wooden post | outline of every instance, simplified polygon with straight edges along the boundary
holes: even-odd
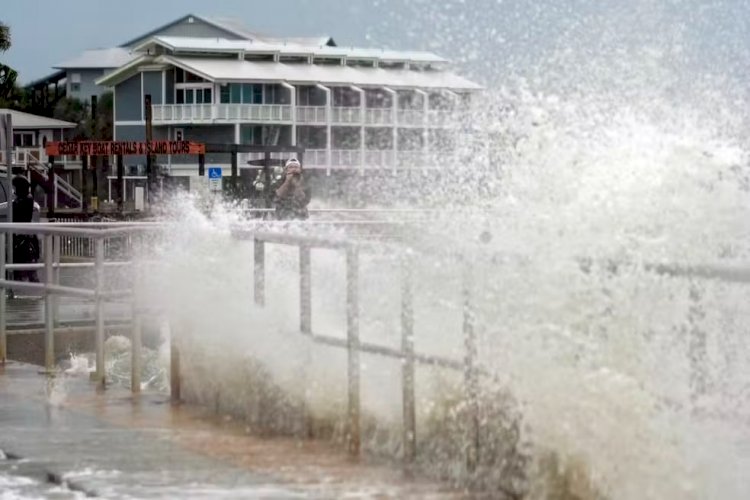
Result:
[[[254,240],[254,296],[255,304],[261,306],[265,306],[265,250],[264,241],[256,238]]]
[[[299,250],[300,278],[300,329],[303,334],[312,334],[311,324],[312,320],[311,289],[311,248],[306,245],[300,245]]]
[[[232,199],[236,199],[238,195],[237,189],[238,167],[238,154],[236,145],[235,144],[231,154],[231,190],[230,192]]]
[[[180,359],[180,355],[177,341],[175,337],[175,332],[170,329],[170,389],[171,401],[174,403],[179,403],[181,399]]]
[[[82,211],[84,214],[88,214],[89,202],[89,197],[88,199],[89,191],[88,187],[89,165],[89,155],[82,155],[81,159],[82,163],[81,174],[81,185],[82,207]]]
[[[98,169],[100,161],[98,157],[94,156],[91,160],[92,164],[92,198],[96,198],[96,211],[99,211],[99,197],[98,174]],[[97,96],[93,95],[91,98],[91,114],[93,125],[92,135],[94,140],[99,138],[97,122]]]
[[[358,251],[354,248],[348,248],[346,255],[347,283],[347,332],[348,354],[348,430],[347,437],[349,455],[354,458],[359,457],[361,445],[360,412],[360,355],[358,289]]]
[[[144,97],[144,109],[145,131],[145,140],[147,145],[146,164],[147,186],[146,201],[149,208],[154,199],[153,192],[155,188],[155,174],[153,164],[153,156],[150,152],[150,145],[153,138],[152,118],[151,95],[147,93]]]
[[[122,155],[117,155],[116,165],[117,175],[116,189],[117,203],[117,208],[119,213],[122,214],[123,210],[124,202],[124,196],[125,194],[123,188],[124,166],[124,161]]]
[[[465,346],[465,389],[468,412],[466,430],[467,434],[466,439],[466,460],[467,468],[471,473],[476,469],[478,462],[480,442],[479,429],[479,383],[477,369],[477,342],[475,328],[475,317],[472,304],[472,267],[469,261],[464,261],[463,266],[463,330]]]
[[[271,159],[270,152],[266,151],[264,154],[264,161],[263,166],[264,178],[263,176],[264,184],[264,208],[272,208],[273,193],[271,191],[271,177],[270,161]]]
[[[402,394],[403,416],[403,459],[407,472],[411,472],[411,468],[416,460],[416,415],[415,390],[414,326],[413,291],[412,287],[413,275],[413,260],[410,255],[404,255],[402,262],[402,309],[401,314],[403,363],[402,368]]]
[[[54,218],[57,205],[58,198],[55,167],[55,159],[53,155],[48,158],[49,161],[48,178],[49,191],[47,193],[47,215],[48,219]]]
[[[205,154],[199,154],[198,157],[198,162],[199,160],[198,167],[198,172],[201,177],[205,176]]]

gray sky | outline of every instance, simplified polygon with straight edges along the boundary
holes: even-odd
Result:
[[[750,62],[747,52],[750,29],[750,3],[746,0],[282,0],[123,0],[3,0],[0,19],[12,28],[13,47],[0,60],[19,71],[21,81],[26,82],[48,74],[54,64],[74,56],[84,49],[114,46],[188,13],[239,18],[252,30],[278,35],[331,35],[342,45],[374,46],[401,49],[429,49],[458,61],[469,76],[497,80],[508,74],[538,68],[567,67],[599,57],[603,62],[625,51],[634,61],[643,53],[659,52],[671,64],[724,74],[745,72]]]

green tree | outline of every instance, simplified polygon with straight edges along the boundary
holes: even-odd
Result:
[[[4,23],[0,22],[0,52],[4,52],[8,50],[11,46],[11,37],[10,28]]]
[[[91,138],[101,140],[112,140],[113,134],[113,108],[114,98],[112,92],[106,92],[99,97],[97,107],[97,115],[95,123],[92,123],[92,134]]]
[[[109,92],[100,96],[98,100],[96,121],[92,116],[90,103],[74,98],[65,97],[58,102],[53,113],[54,118],[75,123],[77,126],[72,133],[71,139],[84,139],[111,140],[113,133],[113,94]]]
[[[90,115],[90,108],[88,104],[76,98],[65,97],[60,100],[55,107],[53,114],[53,118],[74,123],[77,125],[71,134],[71,139],[86,139],[92,137],[92,129]]]

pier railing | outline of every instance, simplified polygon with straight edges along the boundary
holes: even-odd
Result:
[[[415,254],[400,246],[394,246],[392,255],[398,258],[400,267],[401,345],[397,348],[364,341],[360,338],[360,259],[371,243],[352,238],[336,238],[305,233],[294,234],[294,224],[258,223],[235,227],[232,233],[236,239],[253,242],[253,300],[259,306],[266,306],[267,248],[278,245],[296,248],[298,253],[299,332],[315,343],[345,350],[347,354],[347,445],[351,455],[359,455],[361,446],[361,376],[360,357],[362,353],[389,358],[401,362],[401,394],[403,410],[403,457],[408,466],[417,459],[415,373],[417,366],[433,366],[462,372],[469,419],[465,422],[469,439],[464,449],[469,467],[476,463],[479,452],[479,419],[480,378],[489,374],[479,364],[476,328],[475,299],[473,295],[472,259],[454,254],[454,261],[461,274],[461,311],[463,320],[460,334],[463,338],[463,356],[459,359],[420,353],[415,350],[414,325],[414,284]],[[58,223],[54,224],[0,224],[0,296],[0,362],[6,359],[7,303],[6,290],[34,292],[44,296],[45,322],[45,368],[50,373],[54,371],[55,298],[61,296],[79,297],[93,302],[95,309],[95,341],[96,367],[93,376],[100,384],[106,381],[104,352],[105,330],[104,303],[110,300],[127,299],[132,302],[132,391],[140,391],[141,321],[147,312],[140,290],[144,282],[144,270],[133,265],[132,254],[127,252],[118,260],[107,260],[105,241],[114,238],[128,238],[132,247],[141,238],[169,227],[163,224],[135,223]],[[339,252],[345,256],[346,278],[346,331],[343,337],[326,336],[313,330],[312,287],[312,249],[325,249]],[[647,271],[662,275],[693,280],[716,280],[744,285],[750,284],[750,272],[747,266],[647,264],[642,267]],[[31,264],[7,264],[4,248],[12,234],[38,234],[43,241],[43,262]],[[61,260],[60,245],[64,238],[80,238],[91,242],[95,259],[91,262],[66,263]],[[67,267],[93,268],[95,277],[92,287],[60,285],[59,271]],[[112,267],[132,266],[133,285],[123,289],[109,290],[105,288],[104,269]],[[180,398],[180,354],[172,335],[171,364],[172,398]],[[8,277],[7,272],[41,270],[43,278],[40,283],[22,282]],[[591,262],[584,259],[580,262],[582,272],[591,267]],[[296,225],[311,227],[322,224],[310,221]],[[359,223],[364,226],[371,225],[371,221]]]
[[[124,260],[107,260],[106,243],[114,238],[120,238],[132,242],[133,237],[161,228],[155,224],[101,223],[60,223],[40,224],[0,223],[0,363],[5,363],[7,356],[8,291],[33,293],[44,297],[44,365],[47,373],[53,374],[55,369],[55,335],[57,311],[57,298],[63,296],[80,298],[93,302],[95,314],[95,371],[92,378],[105,385],[105,359],[104,355],[105,327],[104,305],[107,301],[127,299],[134,303],[134,316],[138,317],[137,304],[138,293],[133,294],[133,288],[110,290],[105,289],[105,268],[132,266],[129,253],[118,253]],[[6,256],[7,243],[13,240],[14,235],[37,235],[41,241],[42,263],[8,263]],[[83,262],[62,262],[63,244],[71,239],[81,240],[88,247],[93,249],[93,261]],[[60,270],[67,268],[88,268],[94,271],[93,287],[60,285]],[[133,391],[140,390],[140,330],[133,321]],[[41,272],[42,276],[39,282],[22,281],[16,278],[21,271]],[[138,286],[142,270],[134,269],[134,286]]]
[[[472,309],[470,272],[463,273],[463,332],[465,348],[464,360],[415,352],[414,332],[413,255],[405,251],[399,255],[401,271],[400,293],[401,297],[401,345],[399,349],[373,343],[363,342],[360,338],[359,266],[363,244],[350,241],[253,229],[247,230],[234,230],[235,238],[253,241],[254,280],[253,291],[255,304],[263,307],[266,303],[266,249],[268,245],[281,245],[297,247],[299,258],[299,292],[300,306],[299,331],[316,343],[347,350],[347,385],[348,389],[347,434],[348,452],[354,456],[359,455],[361,446],[360,354],[365,353],[397,360],[402,364],[403,458],[408,467],[417,457],[415,374],[416,365],[436,366],[463,372],[470,408],[474,409],[469,424],[478,431],[479,425],[478,403],[480,371],[477,360],[477,341],[474,328],[474,316]],[[338,251],[345,255],[346,277],[346,338],[318,334],[312,330],[312,298],[311,249],[326,249]],[[468,464],[475,461],[479,442],[467,444]]]

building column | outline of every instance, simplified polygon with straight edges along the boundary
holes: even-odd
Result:
[[[459,103],[461,98],[459,94],[448,89],[443,89],[442,93],[453,99],[452,107],[453,105],[453,111],[454,111],[457,103]],[[451,152],[452,156],[456,154],[455,146]],[[455,119],[455,114],[451,112],[451,119]],[[487,141],[486,144],[487,148],[489,144]]]
[[[423,161],[427,162],[430,154],[429,149],[429,118],[428,114],[429,108],[429,98],[428,93],[420,89],[415,89],[416,93],[422,96],[423,111],[422,136],[422,153]],[[422,166],[427,166],[426,164]]]
[[[327,151],[326,155],[327,161],[327,166],[326,175],[330,177],[332,161],[332,135],[331,131],[332,117],[332,93],[330,88],[317,83],[316,87],[322,90],[326,93],[326,119],[327,141]]]
[[[384,90],[392,96],[392,117],[393,127],[392,125],[393,168],[394,174],[398,166],[398,96],[398,92],[387,87],[383,87]]]
[[[366,96],[364,89],[352,85],[351,88],[355,91],[359,93],[360,99],[359,103],[360,105],[360,175],[364,175],[365,154],[366,146],[365,132]]]
[[[286,82],[281,82],[281,85],[286,88],[290,91],[291,118],[292,125],[291,138],[291,145],[296,147],[297,143],[297,124],[296,115],[297,107],[296,103],[297,99],[296,92],[296,87]]]

